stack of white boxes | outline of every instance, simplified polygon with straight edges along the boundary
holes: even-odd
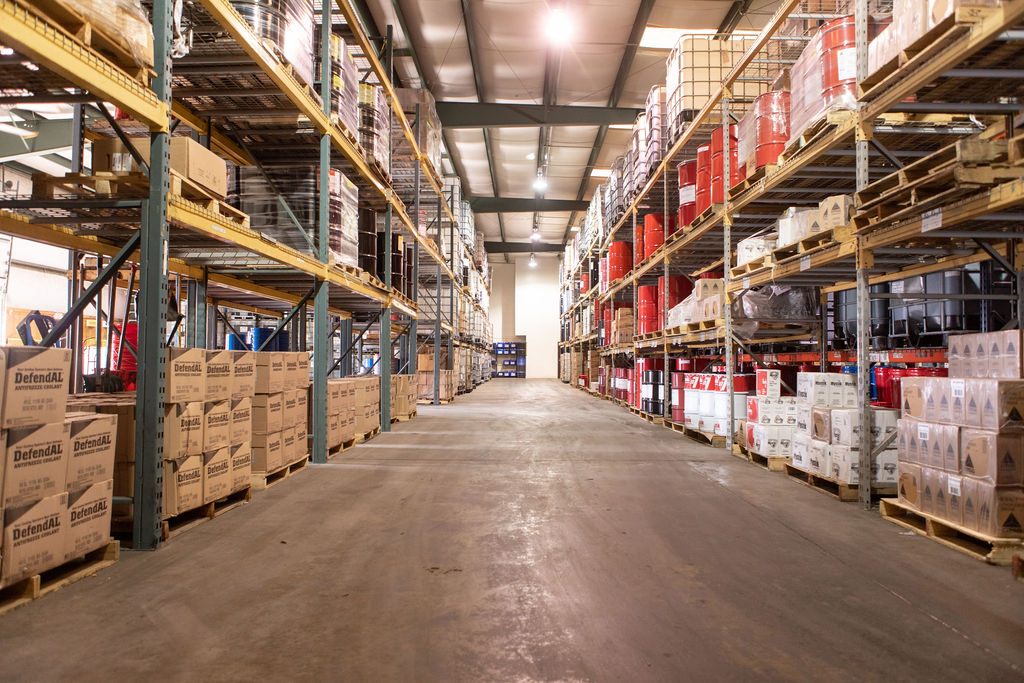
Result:
[[[782,382],[781,371],[777,369],[756,369],[755,374],[755,395],[746,397],[746,439],[748,449],[765,457],[792,457],[793,443],[797,420],[796,397],[782,395]]]
[[[859,410],[855,408],[832,409],[830,416],[831,434],[831,470],[830,477],[842,483],[853,485],[859,484],[859,454],[861,430]],[[875,457],[872,462],[871,482],[872,486],[895,486],[897,475],[897,451],[894,443]],[[871,449],[877,448],[888,434],[896,429],[899,411],[886,408],[871,407]]]
[[[797,374],[796,421],[796,433],[793,439],[792,466],[829,478],[832,474],[832,447],[831,410],[857,407],[856,375],[839,373],[802,372]]]
[[[70,356],[70,350],[34,347],[9,347],[0,349],[0,370],[2,397],[0,448],[3,525],[2,561],[0,568],[0,586],[5,586],[57,566],[105,545],[109,541],[116,420],[111,416],[83,413],[65,414]]]
[[[1024,394],[1020,330],[991,333],[952,336],[948,356],[950,377],[903,377],[901,399],[902,411],[898,431],[900,500],[921,511],[982,533],[999,537],[1024,537]]]

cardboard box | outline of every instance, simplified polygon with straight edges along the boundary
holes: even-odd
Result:
[[[811,434],[812,438],[829,443],[832,437],[831,420],[831,410],[826,407],[813,407],[811,417]]]
[[[229,400],[204,403],[203,444],[203,453],[228,446],[231,439],[231,407]]]
[[[978,518],[978,531],[998,538],[1024,538],[1024,528],[1021,520],[1024,520],[1024,493],[1019,489],[1015,488],[1007,489],[994,487],[987,483],[979,481],[978,486],[979,497]]]
[[[292,456],[289,462],[295,462],[308,457],[309,451],[309,440],[307,430],[301,426],[294,427],[295,439],[295,444]]]
[[[773,398],[779,398],[781,395],[781,371],[777,369],[755,369],[756,381],[756,395]]]
[[[810,444],[808,451],[808,469],[813,472],[828,476],[831,470],[831,451],[830,444],[824,441],[812,438]]]
[[[70,449],[69,424],[62,422],[32,427],[20,427],[6,430],[2,504],[0,508],[8,508],[28,504],[65,491]]]
[[[1024,352],[1024,340],[1022,340],[1022,331],[1018,329],[986,333],[982,335],[987,341],[988,353],[988,374],[989,378],[1006,379],[1018,379],[1024,376],[1024,362],[1021,357]]]
[[[936,498],[939,488],[939,470],[926,466],[921,466],[921,489],[919,507],[920,511],[932,514],[936,514]]]
[[[294,427],[299,419],[299,394],[303,392],[296,390],[287,390],[282,393],[282,401],[283,405],[282,412],[283,427]],[[303,414],[301,419],[305,420],[305,414]]]
[[[777,399],[778,410],[781,421],[781,423],[788,427],[795,428],[797,424],[797,402],[795,397],[789,396],[784,396]]]
[[[918,453],[916,461],[925,466],[934,467],[941,466],[942,459],[938,426],[924,421],[916,421],[914,425],[916,429],[916,438]]]
[[[201,455],[204,450],[204,404],[200,402],[179,403],[165,404],[163,458],[170,460],[176,460],[188,455]]]
[[[809,459],[809,455],[812,438],[807,434],[796,432],[792,438],[792,452],[791,456],[793,465],[801,469],[806,470],[810,470]]]
[[[345,419],[341,413],[329,413],[327,416],[327,430],[326,445],[329,450],[337,447],[343,443],[342,436],[342,426]]]
[[[963,474],[1001,486],[1019,486],[1024,484],[1024,432],[1000,432],[970,428],[962,428],[960,435],[960,454],[961,470]]]
[[[310,371],[310,357],[307,351],[296,352],[297,358],[297,374],[295,380],[295,385],[299,388],[306,390],[310,384],[311,380]]]
[[[925,419],[926,396],[925,389],[928,378],[920,377],[903,377],[901,380],[901,401],[902,415],[905,417],[911,417],[922,420]]]
[[[105,546],[110,540],[113,486],[112,478],[99,482],[95,482],[84,488],[71,490],[68,494],[67,505],[68,523],[63,558],[65,562],[82,556],[98,548]]]
[[[281,466],[291,464],[296,458],[296,453],[298,449],[297,442],[297,431],[292,427],[287,427],[281,431]]]
[[[826,407],[830,405],[828,373],[808,372],[802,372],[797,374],[797,398],[799,402],[815,406]]]
[[[224,447],[209,451],[203,455],[203,503],[210,503],[225,497],[231,492],[232,479],[231,466],[231,448],[225,445]]]
[[[309,416],[308,391],[306,388],[295,391],[297,404],[296,411],[296,417],[295,422],[296,426],[301,428],[304,432],[308,431],[310,422],[308,418]]]
[[[982,482],[965,476],[960,478],[961,494],[961,510],[962,522],[964,526],[970,529],[978,530],[979,526],[979,511],[981,502],[979,497],[980,493],[979,484]]]
[[[66,490],[82,489],[97,483],[112,479],[116,447],[117,427],[117,417],[111,414],[91,413],[69,413],[66,418],[69,429],[70,446],[67,461]]]
[[[227,169],[225,161],[217,155],[189,137],[182,136],[170,138],[170,167],[172,171],[194,183],[218,199],[225,198],[227,190]],[[93,143],[93,171],[115,171],[140,170],[134,162],[127,168],[118,160],[129,151],[119,139],[110,138]],[[130,141],[145,162],[149,164],[150,144],[149,138],[130,138]]]
[[[252,448],[249,442],[239,443],[230,446],[231,479],[230,492],[238,491],[250,486],[251,482],[252,464]]]
[[[5,347],[0,355],[0,367],[4,371],[2,423],[3,428],[55,423],[63,420],[67,401],[71,352],[67,349],[36,347]]]
[[[1024,380],[967,379],[965,383],[965,426],[996,430],[1015,429],[1024,427]]]
[[[231,397],[233,384],[232,371],[234,361],[233,357],[234,351],[214,350],[206,350],[206,382],[205,401],[209,402],[226,400]]]
[[[232,367],[232,381],[231,398],[237,398],[251,397],[255,392],[255,353],[250,351],[229,351],[233,358]]]
[[[820,202],[819,207],[821,224],[824,229],[839,227],[850,224],[851,213],[853,206],[853,198],[849,195],[835,195],[826,198]]]
[[[235,445],[251,441],[252,429],[252,397],[243,397],[231,400],[229,438],[229,444]]]
[[[795,408],[796,412],[796,432],[805,434],[810,438],[811,432],[812,416],[814,407],[807,403],[797,403]]]
[[[282,442],[282,431],[266,434],[253,433],[252,452],[252,472],[272,472],[281,468],[283,464]]]
[[[700,300],[716,298],[720,297],[725,291],[723,279],[707,278],[702,279],[697,279],[694,283],[693,293],[696,299]]]
[[[293,390],[299,386],[298,354],[294,352],[281,352],[284,364],[284,383],[283,388],[285,392]]]
[[[898,493],[898,500],[908,505],[918,508],[920,504],[921,492],[921,468],[918,464],[902,462],[898,462],[897,471],[898,481],[897,485]]]
[[[176,459],[163,459],[163,508],[162,515],[164,519],[174,516],[199,507],[203,502],[203,458],[202,454],[182,456]]]
[[[957,475],[961,471],[960,462],[960,427],[956,425],[940,425],[940,431],[941,466],[944,471]]]
[[[950,384],[948,378],[923,378],[922,386],[924,399],[924,419],[937,423],[950,423],[952,410],[950,390]]]
[[[165,369],[165,378],[164,401],[170,403],[201,402],[205,400],[206,390],[206,349],[168,347],[167,352],[167,357]]]
[[[68,493],[62,492],[28,504],[11,507],[4,510],[3,517],[4,522],[2,556],[0,567],[0,586],[7,586],[29,576],[48,570],[62,563],[65,551],[68,522]]]
[[[256,394],[252,399],[252,433],[271,433],[281,431],[284,425],[283,411],[284,407],[283,392],[269,394]]]
[[[260,394],[271,394],[283,391],[285,384],[285,366],[283,354],[279,352],[256,352],[255,357],[255,393]]]
[[[945,518],[957,524],[963,524],[963,499],[962,495],[963,491],[962,484],[963,477],[947,472],[945,476],[947,484],[945,494],[946,507],[945,514]]]
[[[953,378],[948,380],[948,388],[950,405],[949,418],[949,423],[962,425],[966,423],[966,380]]]

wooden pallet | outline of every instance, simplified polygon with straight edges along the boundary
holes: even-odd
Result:
[[[329,460],[342,453],[353,448],[356,444],[356,439],[354,436],[353,438],[343,442],[338,445],[333,447],[328,450],[327,459]]]
[[[684,432],[686,436],[701,443],[715,447],[725,447],[726,437],[703,431],[689,428],[684,428]]]
[[[773,172],[778,168],[777,164],[768,164],[749,172],[745,178],[730,189],[729,194],[730,199],[733,199],[757,184],[769,174]]]
[[[670,420],[663,421],[663,426],[669,429],[678,433],[685,433],[687,428],[684,424],[675,422]]]
[[[162,531],[162,540],[166,542],[198,525],[221,515],[228,511],[251,501],[252,485],[234,492],[223,498],[213,502],[204,504],[198,507],[173,516],[163,520],[161,525]]]
[[[356,439],[357,443],[361,443],[369,441],[380,433],[380,428],[379,426],[367,432],[360,434],[356,434]]]
[[[635,414],[652,424],[659,425],[664,424],[664,417],[655,415],[638,410],[636,410]]]
[[[432,397],[427,397],[425,398],[421,397],[417,399],[417,405],[433,405],[433,401]],[[454,400],[454,398],[450,398],[446,399],[439,399],[439,405],[446,405],[452,403]]]
[[[736,443],[733,447],[733,454],[747,461],[770,471],[783,472],[786,464],[790,463],[791,459],[786,456],[765,456],[750,449],[744,445]]]
[[[299,472],[307,467],[309,462],[307,455],[272,472],[254,472],[252,475],[252,488],[258,491],[265,490],[270,487]]]
[[[733,279],[738,279],[753,272],[772,265],[774,257],[770,254],[758,258],[741,265],[730,268],[730,274]]]
[[[777,264],[789,258],[807,253],[833,241],[840,241],[849,238],[850,229],[847,225],[842,228],[829,228],[803,238],[791,244],[776,248],[772,253],[772,260]]]
[[[777,162],[780,166],[789,162],[798,155],[802,148],[809,144],[814,138],[831,128],[845,123],[856,116],[856,112],[845,110],[827,112],[808,126],[800,136],[800,137],[793,141],[779,157]]]
[[[112,538],[103,546],[86,554],[80,558],[72,560],[50,570],[30,576],[0,590],[0,614],[4,614],[14,609],[94,574],[118,561],[120,552],[120,543]]]
[[[922,512],[895,498],[882,498],[879,502],[881,515],[885,519],[975,558],[994,565],[1011,565],[1014,555],[1024,555],[1024,540],[994,537],[971,529],[928,513]]]
[[[59,0],[31,0],[26,6],[31,12],[43,16],[81,44],[94,50],[126,72],[129,76],[143,84],[148,86],[151,77],[156,75],[153,69],[153,54],[134,55],[129,44],[117,30],[94,24],[72,7]]]
[[[250,219],[248,215],[232,206],[222,199],[214,196],[207,190],[190,180],[172,171],[170,175],[170,185],[169,194],[180,196],[200,205],[208,211],[226,218],[240,224],[245,228],[250,228]]]
[[[859,492],[858,485],[846,484],[826,476],[808,471],[788,463],[784,467],[784,471],[792,478],[817,490],[832,496],[843,502],[854,502],[858,500]],[[871,487],[872,498],[896,495],[896,484],[886,486],[875,486]]]

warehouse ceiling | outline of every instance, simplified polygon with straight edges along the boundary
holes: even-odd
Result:
[[[394,26],[396,50],[395,68],[404,85],[425,85],[439,102],[480,102],[529,105],[643,108],[651,86],[664,82],[668,49],[651,49],[639,40],[648,26],[702,32],[733,24],[737,29],[759,29],[778,5],[778,0],[481,0],[366,0],[366,5],[381,34],[387,25]],[[462,176],[464,195],[482,197],[588,200],[603,178],[592,177],[591,168],[608,169],[629,143],[629,126],[569,125],[537,126],[447,129],[444,136],[452,158],[444,171]],[[538,226],[543,243],[561,244],[584,216],[568,211],[476,213],[476,225],[488,241],[529,242],[533,227]],[[547,179],[547,189],[539,194],[532,187],[540,169]],[[562,12],[552,36],[547,29],[552,10]]]

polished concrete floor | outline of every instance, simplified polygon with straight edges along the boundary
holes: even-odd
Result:
[[[1024,674],[1024,585],[1013,581],[1009,570],[985,565],[785,478],[642,421],[611,405],[551,380],[495,380],[448,406],[421,407],[420,416],[322,466],[315,466],[255,497],[252,503],[185,533],[156,553],[128,553],[110,569],[0,618],[0,680],[27,680],[676,681],[699,680],[1019,680]]]

